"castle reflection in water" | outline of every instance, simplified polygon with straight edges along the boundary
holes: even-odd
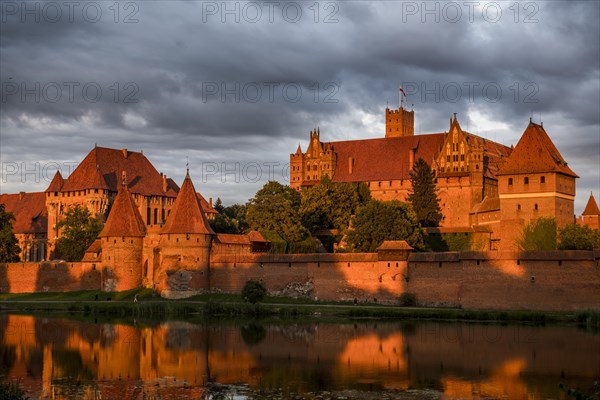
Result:
[[[445,398],[481,398],[539,399],[560,397],[559,382],[575,387],[591,387],[594,380],[600,378],[600,340],[598,335],[571,327],[546,327],[404,322],[400,323],[310,324],[260,326],[255,322],[244,325],[219,324],[202,326],[184,322],[166,322],[152,326],[134,321],[130,324],[110,323],[97,324],[72,320],[0,314],[0,379],[18,378],[29,394],[37,398],[72,399],[202,398],[206,393],[207,383],[236,384],[240,383],[263,389],[282,388],[284,392],[329,391],[350,389],[375,391],[388,389],[429,388],[445,393]]]

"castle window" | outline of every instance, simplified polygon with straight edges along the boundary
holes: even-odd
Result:
[[[513,185],[513,178],[509,178],[508,181],[508,185],[511,186]]]
[[[529,184],[529,179],[530,178],[526,177],[524,179],[524,184],[527,185]]]
[[[148,206],[147,208],[147,219],[146,224],[149,225],[150,225],[151,221],[151,210]]]
[[[521,210],[521,205],[519,204],[517,204],[517,210]]]
[[[545,182],[545,176],[541,176],[540,181],[540,183],[544,184]]]
[[[479,164],[476,164],[476,170],[479,170]]]
[[[464,161],[465,157],[464,159],[464,154],[461,154],[460,159],[462,161]]]
[[[392,182],[390,179],[389,184],[390,188],[392,186]]]
[[[450,156],[447,156],[446,159],[447,162],[450,162]]]
[[[157,224],[158,222],[158,209],[156,208],[154,208],[154,224]]]
[[[536,203],[534,206],[534,210],[536,210],[537,212],[538,208],[538,204]]]
[[[381,187],[381,182],[378,182],[378,187]]]

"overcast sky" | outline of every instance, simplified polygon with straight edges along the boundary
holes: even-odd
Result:
[[[207,197],[221,197],[225,205],[248,200],[269,178],[288,183],[288,157],[300,143],[305,151],[310,130],[319,126],[323,141],[384,137],[384,107],[398,105],[398,86],[404,85],[410,106],[414,105],[416,134],[447,131],[450,117],[455,111],[463,129],[508,145],[516,143],[530,120],[543,121],[547,132],[578,176],[576,210],[580,214],[591,190],[600,198],[600,7],[597,1],[470,2],[330,1],[225,2],[162,1],[28,2],[2,0],[0,14],[0,79],[1,83],[0,152],[2,167],[1,193],[45,190],[58,165],[65,176],[95,145],[144,151],[156,168],[182,183],[187,160],[197,189]]]

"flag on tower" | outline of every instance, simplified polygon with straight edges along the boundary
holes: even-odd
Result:
[[[402,88],[401,86],[399,89],[402,94],[403,94],[405,98],[407,97],[403,89]]]

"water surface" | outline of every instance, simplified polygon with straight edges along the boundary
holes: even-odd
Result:
[[[507,326],[472,323],[401,322],[315,323],[306,324],[295,322],[266,325],[257,322],[196,324],[174,321],[149,324],[133,320],[101,324],[74,320],[0,314],[0,374],[4,380],[18,378],[31,397],[38,398],[69,399],[144,399],[230,398],[222,394],[237,395],[233,398],[311,398],[319,393],[323,398],[345,396],[350,398],[537,399],[568,399],[560,383],[589,394],[593,392],[593,381],[600,379],[600,335],[573,327],[541,327],[518,325]]]

